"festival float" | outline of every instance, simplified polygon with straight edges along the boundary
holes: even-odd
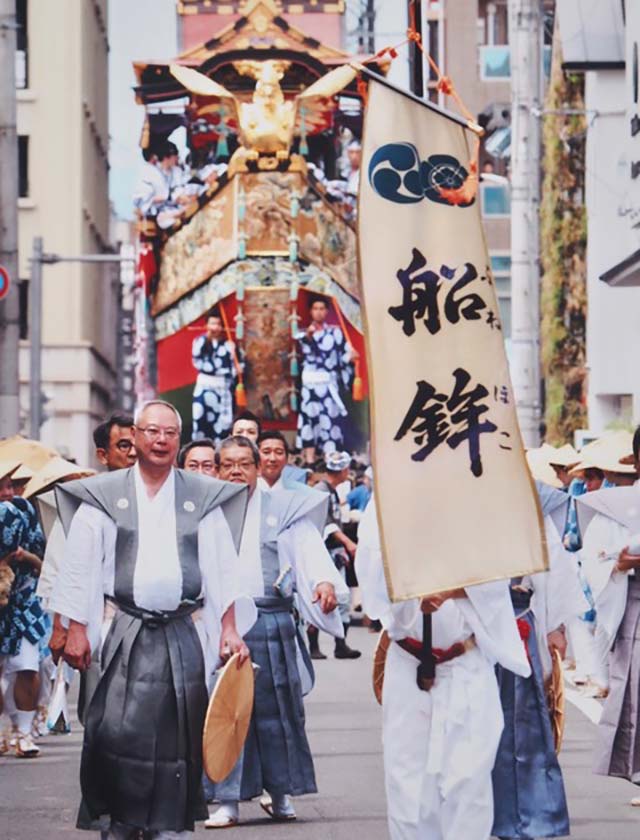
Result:
[[[235,393],[235,410],[246,407],[260,418],[266,428],[295,430],[299,400],[299,360],[295,337],[308,322],[309,300],[320,295],[329,305],[329,322],[340,326],[359,357],[351,390],[341,395],[346,405],[345,445],[354,451],[364,451],[368,440],[368,386],[357,272],[356,197],[339,165],[347,159],[346,146],[360,139],[366,85],[351,66],[354,57],[320,42],[286,22],[274,0],[248,0],[240,17],[206,43],[167,62],[135,62],[136,99],[146,110],[141,143],[143,150],[169,137],[176,128],[185,126],[191,169],[203,172],[202,185],[187,195],[177,212],[139,217],[140,251],[138,279],[146,298],[146,317],[138,318],[138,343],[147,332],[149,365],[147,389],[172,402],[182,413],[186,434],[191,427],[191,399],[197,372],[190,357],[193,338],[204,333],[207,313],[215,308],[222,317],[227,338],[235,343],[238,380]],[[381,59],[373,68],[384,73]]]

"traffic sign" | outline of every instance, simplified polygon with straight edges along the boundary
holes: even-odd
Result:
[[[6,268],[0,265],[0,299],[4,298],[8,294],[10,287],[10,281],[9,274]]]

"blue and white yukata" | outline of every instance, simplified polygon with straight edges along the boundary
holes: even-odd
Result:
[[[259,796],[266,790],[273,796],[309,794],[317,791],[312,757],[306,734],[303,697],[313,686],[313,668],[293,617],[293,593],[297,593],[300,612],[305,619],[338,637],[343,633],[337,610],[325,616],[313,599],[314,588],[321,582],[331,582],[338,594],[345,588],[324,547],[320,533],[326,514],[326,496],[305,490],[264,492],[257,488],[249,501],[240,550],[239,575],[241,589],[253,596],[258,612],[258,620],[244,638],[250,650],[252,662],[260,667],[256,674],[254,708],[243,753],[228,778],[213,786],[213,797],[224,803],[246,800]]]
[[[38,579],[30,563],[20,563],[14,568],[15,576],[8,605],[0,611],[0,661],[4,659],[5,676],[25,670],[39,671],[40,646],[46,644],[50,631],[50,622],[36,593]],[[35,510],[30,502],[20,497],[16,497],[10,502],[0,503],[0,556],[11,553],[20,547],[42,559],[45,546],[45,539]]]
[[[351,354],[342,330],[336,326],[325,325],[323,329],[317,331],[311,336],[301,332],[297,337],[302,360],[302,379],[301,402],[298,417],[296,445],[299,449],[313,447],[325,454],[343,449],[344,435],[342,425],[347,412],[340,395],[340,388],[348,388],[352,382],[353,370]]]
[[[210,341],[205,334],[194,339],[192,346],[192,358],[194,367],[198,370],[192,401],[192,440],[210,438],[217,444],[230,433],[233,422],[233,397],[232,393],[237,381],[237,374],[234,362],[232,345],[227,341]]]

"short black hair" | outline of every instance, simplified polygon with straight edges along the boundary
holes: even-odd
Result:
[[[187,455],[192,450],[199,447],[211,448],[216,453],[216,444],[209,438],[201,438],[203,439],[192,440],[180,449],[177,459],[178,466],[180,469],[184,469]]]
[[[633,452],[634,458],[637,462],[640,458],[640,424],[636,429],[634,433],[632,447],[633,445]]]
[[[313,306],[317,303],[322,303],[328,310],[329,306],[327,299],[319,295],[312,295],[309,299],[308,305],[308,309],[311,310]]]
[[[107,450],[109,446],[110,434],[113,427],[116,426],[123,428],[129,428],[135,425],[133,416],[119,411],[112,413],[109,417],[95,428],[93,432],[93,437],[95,448]]]
[[[258,449],[261,443],[267,440],[279,440],[284,446],[286,454],[288,455],[290,451],[288,443],[281,431],[277,430],[267,430],[259,435],[257,442]]]
[[[206,318],[207,322],[210,318],[215,318],[221,321],[222,323],[222,317],[220,312],[218,308],[213,307],[210,311],[207,312]]]
[[[178,151],[177,146],[173,143],[168,140],[160,144],[157,150],[158,159],[161,161],[171,156],[178,155]]]
[[[249,439],[244,436],[238,435],[233,435],[224,439],[216,452],[215,459],[216,466],[220,466],[222,450],[235,446],[250,449],[252,454],[255,466],[259,468],[260,462],[260,457],[259,452],[255,444]]]
[[[258,431],[258,436],[261,436],[262,430],[261,423],[259,419],[255,414],[248,410],[244,410],[234,418],[232,426],[238,421],[243,420],[252,422],[256,423]]]

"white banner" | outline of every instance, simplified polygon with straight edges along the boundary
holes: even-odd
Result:
[[[371,77],[365,119],[359,207],[359,248],[362,301],[364,305],[372,413],[372,440],[375,490],[389,592],[392,600],[401,600],[472,584],[544,570],[547,563],[541,515],[535,488],[529,474],[517,421],[494,283],[481,224],[479,201],[468,175],[471,137],[462,122]]]

